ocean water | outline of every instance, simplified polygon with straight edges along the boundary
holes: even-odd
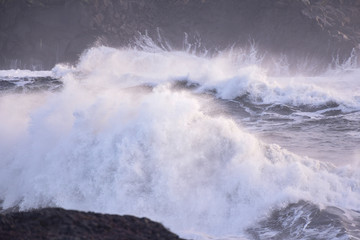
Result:
[[[6,210],[16,207],[22,210],[52,206],[96,212],[144,216],[160,222],[184,238],[201,239],[360,239],[360,86],[359,82],[360,70],[348,62],[313,76],[289,73],[281,61],[270,69],[263,66],[256,52],[233,49],[209,56],[188,51],[171,51],[149,45],[141,47],[117,49],[101,46],[88,49],[74,66],[59,64],[50,71],[0,70],[0,190],[1,207]]]

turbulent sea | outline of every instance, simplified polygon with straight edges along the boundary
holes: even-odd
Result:
[[[18,208],[22,210],[52,206],[95,212],[144,216],[160,222],[184,238],[203,239],[360,239],[360,70],[352,65],[351,60],[313,76],[298,73],[290,74],[282,60],[266,69],[256,52],[232,49],[210,56],[189,51],[168,51],[158,47],[149,46],[118,49],[101,46],[92,48],[84,52],[76,66],[57,65],[50,71],[0,70],[0,196],[2,209]]]

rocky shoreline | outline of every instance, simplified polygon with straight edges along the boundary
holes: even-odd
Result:
[[[132,216],[122,216],[87,212],[83,212],[58,208],[46,208],[23,212],[9,212],[4,214],[0,214],[0,238],[4,240],[11,239],[53,239],[60,240],[103,239],[101,240],[110,239],[143,240],[182,240],[178,236],[167,229],[161,224],[146,218],[140,218]]]

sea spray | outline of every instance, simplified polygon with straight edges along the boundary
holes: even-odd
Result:
[[[194,54],[178,51],[171,52],[157,48],[153,48],[142,51],[135,49],[116,49],[105,47],[99,47],[88,50],[82,57],[77,69],[82,73],[91,72],[90,78],[101,75],[103,79],[112,81],[123,86],[133,86],[139,84],[158,84],[167,81],[186,80],[200,85],[198,92],[216,91],[216,96],[223,99],[232,99],[246,95],[252,103],[267,104],[286,104],[292,106],[318,106],[325,105],[331,102],[337,103],[345,111],[351,111],[360,109],[360,89],[357,83],[358,69],[353,69],[341,74],[334,70],[330,70],[322,75],[310,77],[298,76],[289,76],[285,71],[282,76],[270,76],[267,69],[260,67],[258,57],[250,55],[246,57],[248,52],[232,50],[228,52],[223,52],[214,57],[200,57]],[[338,86],[345,83],[349,88]]]
[[[44,93],[18,94],[8,93],[0,96],[0,115],[2,120],[0,143],[0,193],[3,209],[18,205],[21,210],[49,206],[56,206],[73,209],[145,216],[164,223],[178,233],[201,232],[212,236],[239,235],[255,221],[281,206],[304,199],[322,205],[331,205],[352,209],[360,209],[359,175],[356,169],[342,168],[293,154],[275,144],[266,144],[245,130],[228,115],[213,114],[208,109],[217,105],[216,99],[203,98],[210,88],[216,90],[215,96],[232,99],[240,94],[232,94],[231,90],[253,94],[260,82],[259,94],[270,93],[278,88],[281,93],[274,101],[301,96],[268,83],[269,77],[257,66],[233,66],[225,57],[213,58],[204,58],[182,52],[146,51],[100,47],[88,50],[74,69],[59,66],[54,70],[64,83],[62,91]],[[200,86],[194,90],[174,89],[172,83],[184,79]],[[343,98],[329,94],[322,97],[341,102]],[[319,88],[310,93],[315,96],[325,90]],[[267,88],[275,88],[267,93]],[[11,138],[11,148],[7,140]]]

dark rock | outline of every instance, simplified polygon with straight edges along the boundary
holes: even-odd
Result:
[[[27,212],[14,212],[3,215],[0,214],[0,238],[5,240],[9,239],[65,239],[69,240],[76,239],[109,239],[144,240],[181,240],[178,236],[172,233],[159,223],[154,222],[146,218],[139,218],[132,216],[123,216],[66,210],[58,208],[44,208],[46,209],[35,210]]]

